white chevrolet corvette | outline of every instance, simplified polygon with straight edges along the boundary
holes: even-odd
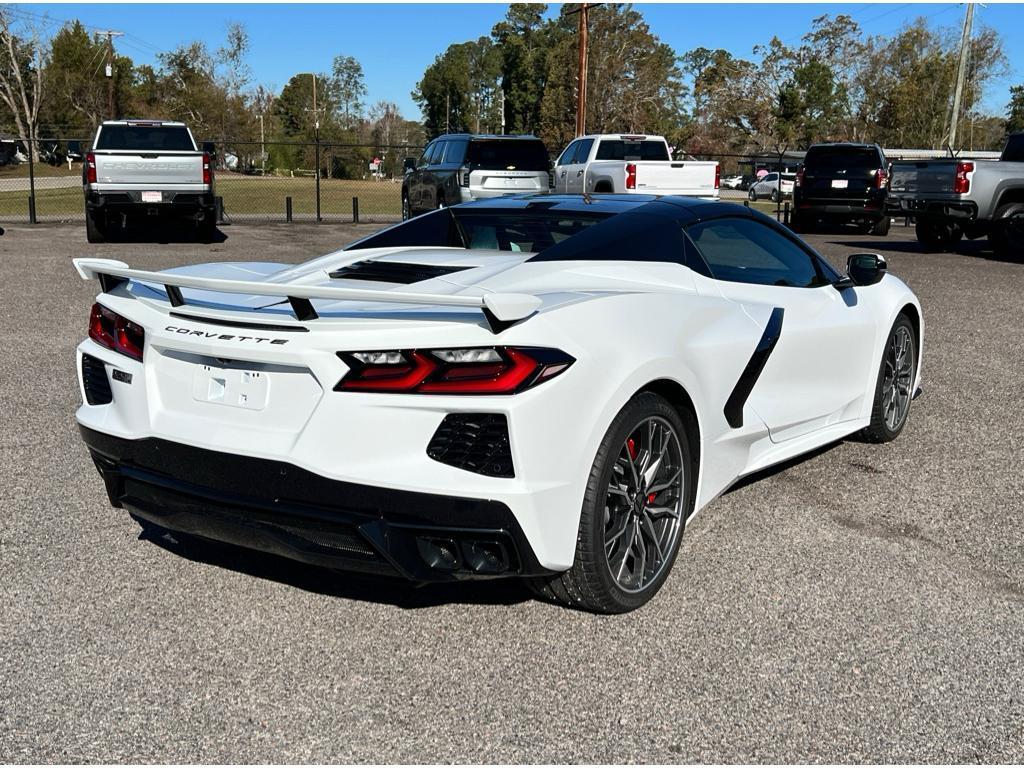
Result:
[[[149,272],[113,260],[77,259],[77,271],[102,286],[77,357],[83,400],[76,416],[112,503],[149,525],[342,569],[400,576],[415,581],[521,576],[549,599],[599,612],[628,612],[649,600],[669,576],[687,520],[743,476],[855,433],[875,442],[893,439],[902,431],[919,384],[923,329],[921,308],[913,292],[874,254],[853,255],[843,276],[781,224],[738,205],[673,198],[544,195],[490,200],[436,211],[372,235],[343,250],[296,266],[268,263],[223,263]]]

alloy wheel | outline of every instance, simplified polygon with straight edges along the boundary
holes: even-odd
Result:
[[[904,326],[898,326],[887,346],[884,362],[884,371],[882,401],[882,413],[886,426],[890,431],[895,432],[901,427],[908,414],[912,395],[913,377],[915,368],[914,345],[910,330]]]
[[[640,422],[629,434],[616,458],[608,485],[605,509],[604,547],[607,565],[616,584],[626,592],[640,592],[655,581],[669,565],[683,527],[684,483],[685,479],[679,435],[669,421],[657,416],[651,416]]]

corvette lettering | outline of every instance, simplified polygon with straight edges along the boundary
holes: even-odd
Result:
[[[288,339],[275,339],[264,337],[259,337],[214,333],[173,326],[166,326],[165,331],[208,339],[214,339],[222,341],[232,341],[261,343],[265,342],[270,344],[279,345],[287,344]]]

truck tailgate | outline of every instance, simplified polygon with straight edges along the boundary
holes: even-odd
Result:
[[[97,182],[101,184],[127,184],[163,187],[178,185],[194,185],[203,183],[203,153],[145,153],[107,150],[94,152],[97,170]]]
[[[937,193],[953,193],[957,164],[957,160],[939,160],[937,161],[898,161],[892,163],[892,176],[890,190],[894,195],[925,195]]]
[[[636,191],[701,196],[715,196],[718,192],[715,185],[717,161],[635,161],[636,171]]]

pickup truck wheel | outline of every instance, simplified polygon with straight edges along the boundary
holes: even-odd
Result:
[[[444,196],[442,194],[438,194],[437,199],[437,209],[441,209],[447,207]]]
[[[1012,203],[1000,207],[996,212],[993,223],[993,227],[988,237],[990,243],[994,251],[1001,257],[1019,259],[1024,258],[1024,203]]]
[[[213,242],[217,231],[216,219],[212,216],[208,216],[197,223],[198,235],[200,241],[204,243],[209,243]]]
[[[963,231],[954,224],[939,220],[926,218],[918,219],[915,225],[915,232],[918,240],[924,247],[926,251],[943,251],[949,249],[963,238]]]
[[[870,229],[870,234],[877,236],[884,236],[888,235],[890,228],[890,220],[889,216],[885,216],[873,224]]]
[[[103,215],[99,215],[86,211],[86,227],[87,241],[90,243],[102,243],[106,242],[106,237],[104,228],[97,219]]]

